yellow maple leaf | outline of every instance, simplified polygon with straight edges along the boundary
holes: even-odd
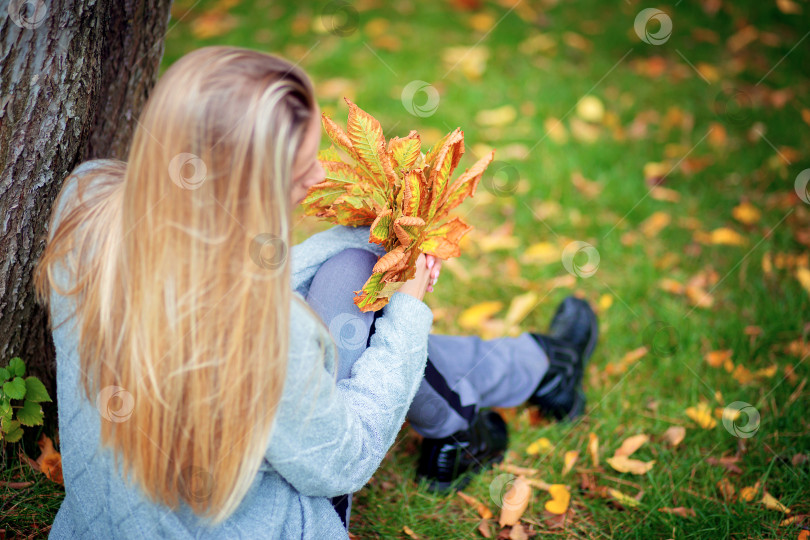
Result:
[[[706,403],[702,402],[696,406],[687,408],[686,411],[687,416],[691,419],[703,429],[713,429],[717,424],[716,420],[712,417],[712,412],[709,406]]]
[[[549,486],[548,491],[552,498],[552,499],[546,502],[544,506],[547,511],[554,514],[561,515],[567,511],[571,497],[569,492],[565,485],[559,484],[553,484]]]
[[[503,303],[499,301],[489,301],[479,303],[468,308],[463,311],[458,318],[458,323],[462,328],[473,329],[480,327],[483,322],[502,309]]]

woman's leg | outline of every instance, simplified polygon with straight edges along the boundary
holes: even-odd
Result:
[[[410,424],[424,437],[441,438],[468,427],[478,408],[494,406],[512,406],[524,402],[535,388],[547,369],[548,361],[542,350],[527,333],[518,337],[483,340],[476,336],[450,336],[431,334],[428,341],[428,358],[425,375],[408,413]],[[314,276],[306,300],[327,325],[338,347],[337,379],[349,378],[353,364],[366,349],[374,330],[374,321],[382,312],[361,312],[354,303],[354,291],[361,288],[371,273],[378,257],[369,251],[353,248],[342,251],[326,261]],[[351,504],[351,494],[333,498],[333,503],[347,527]]]
[[[329,329],[338,348],[337,369],[337,379],[349,378],[353,364],[367,347],[373,322],[377,312],[361,312],[353,302],[354,290],[360,290],[370,274],[378,257],[367,250],[352,248],[343,251],[324,262],[315,275],[306,298],[307,302],[319,315]],[[348,530],[352,499],[352,493],[331,498],[333,506]]]
[[[477,410],[483,407],[511,407],[524,403],[536,388],[548,369],[548,357],[529,333],[525,332],[519,336],[484,340],[477,336],[458,336],[430,334],[428,342],[428,361],[424,379],[420,386],[408,412],[408,419],[416,431],[427,438],[443,438],[468,427]]]

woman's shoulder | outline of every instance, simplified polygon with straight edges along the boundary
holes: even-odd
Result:
[[[112,175],[117,177],[121,177],[126,168],[125,162],[114,159],[91,159],[80,163],[69,173],[63,185],[63,190],[71,184],[75,184],[80,179],[89,176],[95,178],[108,176]]]
[[[57,221],[70,201],[74,201],[77,197],[83,199],[88,193],[105,185],[109,185],[111,180],[115,183],[122,181],[126,165],[123,161],[111,159],[95,159],[82,162],[71,171],[65,179],[60,189],[59,204],[53,211]]]

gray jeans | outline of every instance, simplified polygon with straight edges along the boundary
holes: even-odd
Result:
[[[443,438],[468,427],[481,407],[513,407],[525,402],[537,386],[548,368],[548,358],[529,333],[525,332],[518,336],[484,340],[476,336],[428,335],[428,357],[424,378],[407,413],[408,422],[421,435],[428,438]],[[337,380],[350,377],[352,365],[363,353],[374,330],[374,321],[382,312],[361,312],[353,302],[354,291],[361,289],[377,260],[377,256],[367,250],[352,248],[343,251],[327,260],[315,274],[306,300],[319,315],[330,330],[338,347]],[[336,509],[347,528],[351,509],[351,494],[332,499]]]

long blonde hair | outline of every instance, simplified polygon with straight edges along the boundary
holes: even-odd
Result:
[[[59,294],[77,296],[76,312],[80,330],[79,351],[84,392],[101,410],[101,440],[123,460],[125,473],[137,481],[152,500],[177,508],[179,498],[215,525],[233,513],[251,486],[264,454],[286,374],[291,294],[289,257],[292,166],[315,108],[312,83],[304,71],[277,56],[233,47],[206,47],[188,54],[171,66],[157,83],[138,122],[127,163],[113,162],[81,177],[78,187],[82,204],[69,205],[36,267],[35,284],[39,301],[46,304],[52,287],[58,291],[52,267],[71,250],[82,262],[74,267],[74,287]]]

